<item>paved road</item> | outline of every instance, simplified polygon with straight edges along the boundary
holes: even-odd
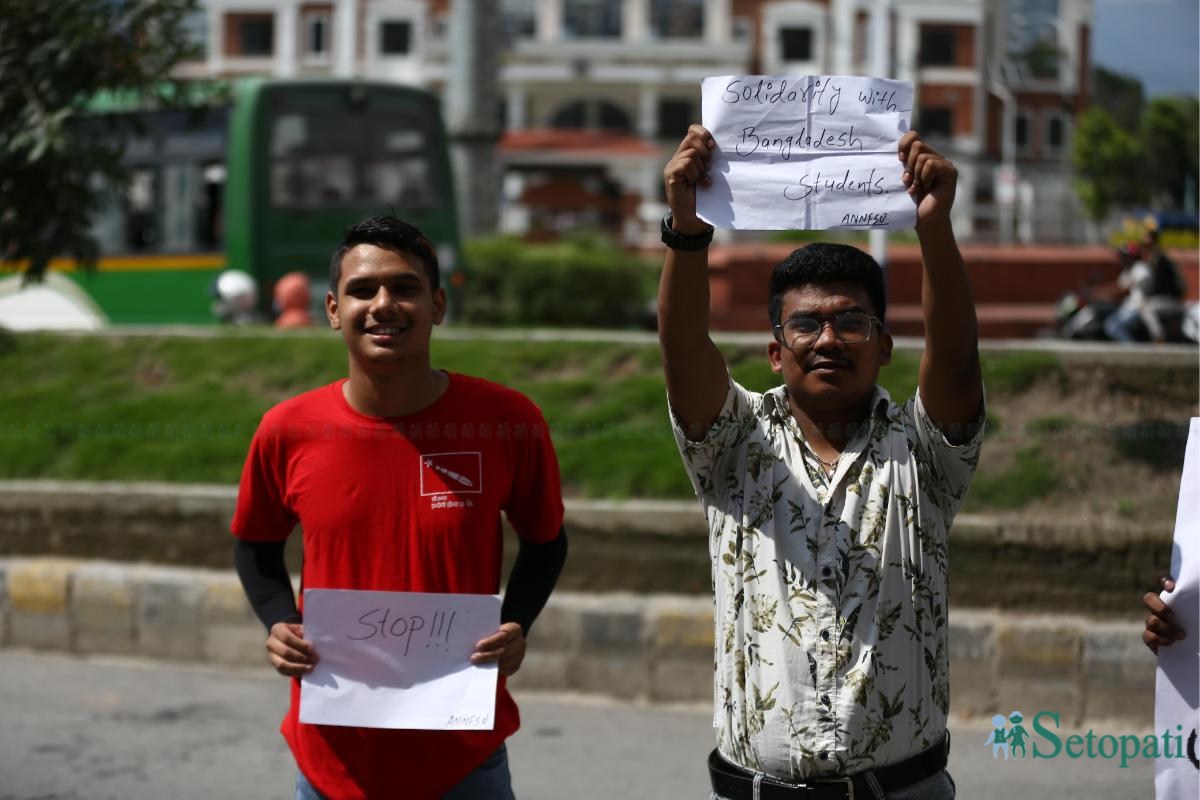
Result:
[[[0,660],[0,800],[161,800],[289,798],[295,769],[276,729],[287,697],[281,680],[267,673],[182,667],[113,659],[68,657],[5,649]],[[525,727],[509,744],[517,792],[521,800],[624,800],[628,798],[708,798],[702,760],[712,744],[707,709],[636,706],[574,696],[518,695]],[[1153,797],[1153,763],[1141,761],[1121,770],[1114,762],[1060,759],[1006,763],[994,761],[982,743],[989,732],[985,722],[955,722],[951,769],[963,800],[1031,800],[1067,798],[1122,800]]]

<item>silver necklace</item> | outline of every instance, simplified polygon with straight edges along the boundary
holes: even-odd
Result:
[[[830,462],[823,459],[810,448],[809,448],[812,455],[825,468],[827,475],[831,475],[836,471],[840,457],[836,458]]]

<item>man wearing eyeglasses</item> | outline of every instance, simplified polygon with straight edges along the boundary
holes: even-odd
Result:
[[[662,225],[668,247],[658,297],[659,329],[671,416],[682,458],[708,519],[715,604],[715,749],[708,759],[714,799],[773,798],[903,800],[954,798],[954,787],[948,773],[947,534],[977,465],[984,415],[975,314],[968,280],[950,223],[957,169],[912,132],[900,139],[897,167],[917,207],[917,230],[925,266],[922,296],[926,340],[916,397],[897,405],[875,381],[892,354],[881,268],[870,256],[854,247],[826,243],[802,247],[776,266],[770,281],[768,309],[774,334],[766,355],[784,385],[761,395],[733,382],[708,330],[707,248],[713,230],[696,216],[696,191],[704,191],[715,141],[703,127],[694,124],[663,172],[670,212]]]

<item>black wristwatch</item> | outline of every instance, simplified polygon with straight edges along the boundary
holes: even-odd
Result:
[[[693,252],[703,250],[709,246],[713,237],[714,229],[710,224],[704,233],[697,235],[684,235],[674,230],[672,226],[672,216],[669,210],[663,218],[661,228],[661,237],[664,244],[674,250]]]

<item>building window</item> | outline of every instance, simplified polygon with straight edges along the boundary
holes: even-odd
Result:
[[[237,32],[237,40],[239,47],[238,55],[247,56],[272,56],[274,51],[274,17],[261,17],[243,19],[239,21]]]
[[[853,64],[865,64],[869,56],[869,49],[872,44],[872,29],[870,16],[863,12],[859,12],[856,19],[854,30],[853,53]]]
[[[1017,61],[1027,68],[1033,78],[1043,80],[1057,80],[1059,76],[1059,68],[1064,55],[1053,38],[1048,36],[1031,43],[1025,51],[1016,54]]]
[[[551,121],[551,127],[558,129],[585,129],[587,119],[587,110],[584,102],[573,102],[562,108],[556,113]]]
[[[674,140],[681,139],[687,132],[689,127],[695,120],[692,102],[688,100],[672,99],[660,99],[658,104],[657,127],[657,135],[661,138]]]
[[[601,130],[624,133],[630,133],[633,125],[628,114],[618,106],[605,101],[577,101],[568,104],[555,113],[551,121],[551,127],[558,129],[591,130]]]
[[[953,66],[955,62],[955,36],[953,30],[944,28],[922,27],[920,38],[920,51],[919,62],[921,66]]]
[[[924,108],[920,112],[918,129],[924,137],[937,136],[950,137],[952,133],[953,116],[951,108]]]
[[[702,38],[704,33],[704,14],[705,0],[651,0],[650,11],[650,24],[653,35],[658,38]]]
[[[390,20],[380,23],[380,53],[385,56],[402,56],[411,53],[412,35],[412,22],[405,20]]]
[[[786,62],[807,62],[813,60],[813,30],[809,27],[784,27],[779,30],[780,40],[780,48],[782,60]]]
[[[1018,152],[1028,152],[1030,149],[1030,116],[1028,112],[1023,110],[1017,112],[1014,122],[1014,141]]]
[[[597,127],[602,130],[629,133],[632,129],[632,124],[629,116],[621,108],[606,102],[599,102],[598,123]]]
[[[303,24],[304,46],[303,53],[306,60],[313,61],[323,61],[328,59],[330,47],[329,43],[330,35],[330,15],[324,11],[305,14]]]
[[[501,7],[502,23],[506,37],[510,41],[533,38],[536,34],[536,0],[501,0]]]
[[[621,0],[563,0],[563,31],[566,36],[577,38],[619,38],[621,34]]]
[[[1063,152],[1067,143],[1067,123],[1065,117],[1058,113],[1050,113],[1045,119],[1045,132],[1044,153],[1048,155],[1057,155]]]

